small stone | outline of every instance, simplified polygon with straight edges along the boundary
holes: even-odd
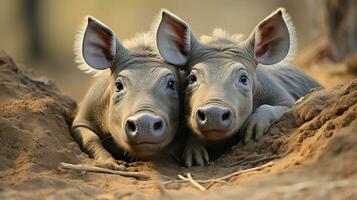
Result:
[[[177,182],[172,182],[174,183],[170,183],[165,186],[166,189],[179,190],[181,188],[181,184]]]
[[[275,154],[276,153],[279,151],[281,144],[281,142],[277,141],[278,142],[274,142],[271,146],[271,147]]]
[[[117,162],[118,164],[126,166],[127,164],[128,163],[122,160],[117,160]]]
[[[324,134],[325,137],[328,138],[332,136],[334,132],[333,130],[328,130],[330,131],[325,131]]]
[[[304,140],[304,136],[302,135],[300,135],[298,141],[300,143],[302,143]]]
[[[282,136],[279,134],[275,134],[274,136],[273,134],[271,138],[274,139],[278,139]]]
[[[328,122],[327,122],[326,126],[326,130],[331,130],[335,128],[334,124],[330,121]]]

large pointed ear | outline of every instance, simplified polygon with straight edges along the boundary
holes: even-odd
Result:
[[[93,17],[89,16],[86,19],[86,25],[84,25],[84,30],[81,34],[80,32],[76,42],[78,46],[76,54],[80,58],[76,60],[81,64],[85,64],[83,62],[88,65],[92,68],[98,70],[103,70],[112,67],[115,57],[119,53],[121,53],[117,51],[124,51],[126,50],[120,43],[117,39],[114,32],[108,27]],[[82,66],[82,70],[91,71]]]
[[[249,43],[254,50],[254,55],[256,62],[261,64],[268,65],[276,64],[285,58],[291,56],[295,50],[295,31],[289,17],[283,8],[280,8],[274,12],[258,24],[257,26],[249,38]]]
[[[163,10],[161,20],[158,28],[156,37],[158,49],[161,55],[166,61],[175,65],[182,65],[186,64],[191,46],[191,32],[189,26],[182,20],[178,17],[166,10]]]

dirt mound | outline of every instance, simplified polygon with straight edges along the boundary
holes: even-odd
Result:
[[[129,164],[134,168],[146,172],[152,176],[151,180],[145,181],[122,177],[117,175],[86,173],[58,170],[59,162],[78,163],[91,163],[90,159],[81,151],[70,135],[69,129],[72,118],[72,112],[76,106],[74,101],[60,93],[51,82],[35,78],[27,69],[14,63],[3,51],[0,56],[0,199],[48,199],[52,198],[61,199],[65,198],[78,199],[85,198],[108,199],[151,199],[155,198],[170,199],[182,198],[189,199],[203,198],[208,199],[307,199],[352,199],[357,197],[357,79],[349,84],[326,90],[316,90],[311,92],[271,127],[270,132],[257,143],[252,142],[247,145],[238,144],[210,165],[205,167],[194,167],[189,170],[181,166],[169,155],[160,154],[150,162],[138,162]],[[178,181],[176,176],[190,172],[195,180],[201,180],[204,187],[210,186],[205,192],[201,192],[187,182]],[[221,177],[238,171],[252,168],[260,166],[260,170],[246,172],[217,182],[204,180]]]
[[[1,159],[0,166],[1,172],[7,172],[1,174],[3,178],[13,173],[17,173],[29,171],[40,171],[44,169],[53,168],[59,163],[52,159],[60,158],[69,161],[75,161],[74,157],[68,153],[67,145],[71,142],[71,137],[67,134],[69,125],[72,119],[71,114],[76,105],[74,101],[60,93],[51,82],[34,78],[25,68],[15,65],[12,59],[8,57],[2,52],[0,55],[0,78],[1,82],[0,87],[1,94],[0,99],[0,144]]]
[[[72,120],[72,110],[76,108],[76,103],[71,99],[61,94],[51,82],[35,78],[27,69],[14,63],[15,62],[2,51],[0,57],[0,146],[0,189],[6,192],[10,188],[16,189],[17,185],[22,185],[30,191],[35,188],[39,188],[44,181],[40,180],[41,174],[47,170],[57,168],[59,161],[78,162],[77,156],[81,153],[69,134],[69,125]]]

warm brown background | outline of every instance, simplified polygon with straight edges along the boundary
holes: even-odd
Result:
[[[85,15],[92,15],[99,19],[112,28],[121,40],[130,39],[135,33],[148,30],[153,20],[162,7],[168,9],[176,14],[189,23],[197,36],[210,33],[214,28],[221,27],[232,33],[238,33],[249,34],[256,24],[278,7],[285,7],[290,14],[297,29],[299,49],[307,45],[313,38],[311,28],[311,14],[308,9],[309,0],[182,0],[178,1],[170,0],[152,0],[148,1],[132,0],[101,0],[63,0],[59,1],[49,0],[39,0],[38,8],[39,30],[42,53],[37,58],[31,53],[30,40],[30,30],[26,24],[28,17],[24,11],[27,0],[0,0],[0,48],[5,50],[16,59],[18,63],[22,63],[34,69],[37,74],[45,76],[55,81],[61,90],[78,100],[82,98],[90,82],[90,76],[80,72],[73,61],[73,39],[82,20]],[[320,12],[321,8],[315,8],[314,13]]]

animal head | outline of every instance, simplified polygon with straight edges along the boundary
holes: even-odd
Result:
[[[238,132],[243,123],[253,111],[253,96],[256,86],[256,69],[258,65],[272,65],[277,63],[288,57],[293,53],[294,33],[289,18],[284,9],[278,9],[258,24],[247,39],[243,40],[240,35],[230,35],[219,29],[214,31],[213,36],[204,36],[198,41],[189,26],[182,20],[168,11],[163,11],[161,21],[157,33],[157,43],[159,51],[165,60],[175,65],[184,66],[189,72],[187,79],[187,85],[185,94],[187,120],[194,133],[207,140],[221,140],[228,137],[237,132]]]
[[[177,129],[179,116],[178,77],[177,68],[163,60],[159,55],[155,49],[154,41],[149,34],[143,34],[139,35],[132,40],[122,44],[111,29],[93,17],[86,17],[86,23],[82,32],[77,40],[78,47],[77,56],[82,69],[99,74],[104,74],[99,70],[104,70],[107,75],[109,83],[100,101],[104,102],[103,110],[104,116],[103,123],[107,124],[109,131],[117,144],[135,157],[143,158],[151,155],[171,142]]]

